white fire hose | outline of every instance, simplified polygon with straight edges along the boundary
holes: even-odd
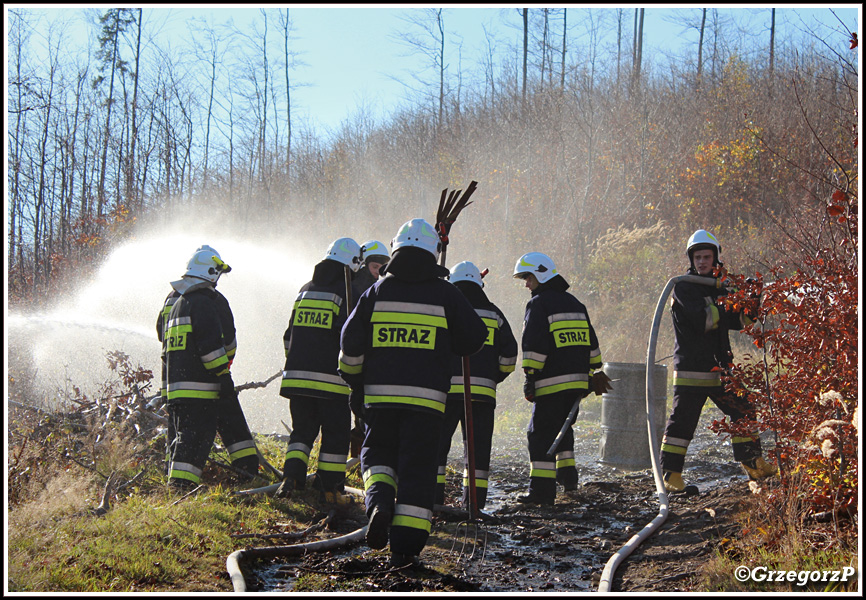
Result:
[[[654,316],[648,345],[646,365],[646,407],[649,448],[655,485],[660,507],[658,515],[639,532],[629,539],[627,543],[610,558],[606,564],[599,583],[598,592],[610,592],[615,570],[624,559],[628,556],[667,519],[669,510],[668,503],[668,495],[663,482],[657,449],[657,444],[653,414],[654,384],[653,370],[658,333],[661,317],[668,297],[675,284],[682,281],[716,287],[722,287],[722,280],[692,275],[684,275],[670,278],[659,298]]]

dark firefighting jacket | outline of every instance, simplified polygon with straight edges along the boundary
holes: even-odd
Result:
[[[675,336],[674,361],[674,385],[701,387],[721,386],[721,372],[727,371],[733,359],[729,337],[729,330],[741,330],[748,321],[742,313],[729,311],[719,304],[719,298],[727,295],[729,290],[680,280],[673,288],[671,300],[671,312]],[[689,268],[687,275],[698,275],[694,268]]]
[[[216,305],[220,319],[227,356],[230,368],[235,356],[237,348],[236,331],[232,311],[227,299],[218,290],[214,289]],[[181,294],[178,290],[173,288],[164,301],[164,305],[156,320],[156,328],[158,340],[163,343],[164,332],[172,307]],[[164,402],[166,398],[166,374],[165,364],[162,363],[161,394]],[[187,287],[197,282],[193,279],[183,279],[175,283],[183,289],[181,282],[186,282]]]
[[[229,374],[229,360],[222,329],[218,294],[209,282],[196,282],[185,279],[171,283],[179,295],[173,302],[164,326],[162,358],[165,370],[167,383],[166,398],[170,403],[188,399],[218,399],[220,392],[219,376]]]
[[[346,303],[345,266],[328,258],[316,265],[312,280],[301,288],[295,300],[289,325],[284,334],[285,362],[280,393],[282,397],[290,398],[294,395],[330,399],[347,399],[350,389],[338,374],[338,357],[340,349],[340,332],[348,314]]]
[[[473,282],[458,282],[454,284],[467,298],[486,325],[488,334],[482,349],[470,357],[470,376],[471,396],[474,401],[496,404],[496,386],[515,370],[518,351],[517,343],[510,326],[502,311],[490,301],[481,287]],[[452,377],[448,400],[462,400],[464,393],[463,362],[462,357],[455,355],[452,359]]]
[[[585,306],[567,291],[569,284],[559,275],[538,286],[526,306],[522,338],[522,368],[526,371],[534,371],[535,400],[587,394],[589,387],[589,378],[594,371],[602,367],[602,359],[598,340]]]
[[[407,247],[397,250],[378,281],[364,293],[343,328],[341,339],[340,373],[354,390],[363,386],[366,410],[375,410],[381,407],[397,407],[439,414],[444,412],[447,394],[451,386],[452,355],[464,356],[472,355],[482,347],[487,337],[487,327],[461,292],[451,283],[441,278],[448,275],[447,269],[436,264],[433,255],[422,249]]]

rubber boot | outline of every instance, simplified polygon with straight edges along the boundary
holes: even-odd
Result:
[[[274,495],[277,498],[290,499],[294,488],[294,481],[290,479],[284,479],[276,491]]]
[[[365,536],[365,540],[368,546],[372,549],[383,549],[388,545],[390,528],[393,517],[393,511],[376,505],[371,512],[368,524],[368,528]]]
[[[668,492],[682,492],[686,487],[681,473],[666,471],[663,476],[665,488]]]
[[[749,461],[745,461],[741,463],[743,469],[751,480],[758,480],[775,475],[776,471],[775,467],[766,462],[763,457],[758,457]]]

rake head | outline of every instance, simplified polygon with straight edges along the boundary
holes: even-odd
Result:
[[[471,203],[469,199],[477,187],[477,181],[472,181],[461,196],[462,190],[453,190],[449,193],[447,188],[443,189],[441,195],[436,217],[436,228],[441,240],[444,244],[448,244],[448,235],[453,224],[462,210]]]
[[[477,550],[480,548],[481,554],[481,563],[483,563],[486,553],[488,537],[486,528],[477,520],[466,520],[459,522],[456,526],[450,554],[456,555],[458,562],[464,558],[470,560],[474,558]],[[457,548],[459,543],[459,551]]]

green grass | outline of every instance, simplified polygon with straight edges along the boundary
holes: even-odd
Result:
[[[45,491],[10,509],[8,523],[8,590],[14,592],[66,592],[201,591],[220,592],[233,591],[224,560],[233,552],[256,543],[255,538],[231,538],[232,534],[255,532],[298,531],[307,528],[319,513],[313,500],[315,493],[299,494],[297,500],[281,500],[262,494],[242,498],[232,495],[232,489],[216,485],[184,498],[182,494],[167,489],[160,465],[153,465],[140,485],[119,494],[106,514],[98,516],[89,510],[98,506],[102,482],[94,475],[84,472],[73,475],[62,470],[46,483]],[[279,457],[286,449],[263,438],[256,441],[265,452]]]

